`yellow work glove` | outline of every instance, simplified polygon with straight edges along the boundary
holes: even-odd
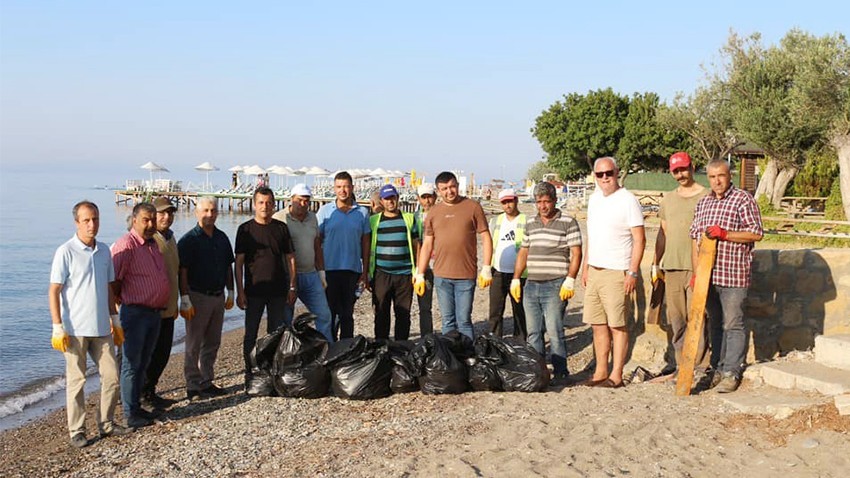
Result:
[[[478,277],[478,286],[481,288],[485,288],[489,287],[492,282],[492,270],[491,266],[485,265],[482,267]]]
[[[191,302],[189,295],[186,294],[181,296],[180,311],[180,315],[186,320],[192,320],[195,314],[195,310]]]
[[[414,274],[412,279],[414,292],[419,296],[423,296],[425,294],[426,286],[424,274],[418,272]]]
[[[318,272],[322,285],[322,286],[325,290],[327,287],[326,271],[324,270],[319,270]]]
[[[124,332],[120,322],[118,314],[111,314],[112,337],[113,336],[114,345],[119,347],[123,344],[124,340]]]
[[[570,276],[566,277],[561,286],[559,294],[561,300],[566,301],[570,299],[574,296],[575,279]]]
[[[55,350],[65,353],[69,345],[70,339],[64,328],[62,323],[54,323],[51,341],[52,346]]]
[[[234,305],[233,293],[233,289],[227,289],[227,291],[225,303],[225,309],[228,310],[232,309]]]
[[[520,302],[522,294],[521,282],[520,279],[512,279],[510,286],[510,294],[512,298],[513,298],[515,302]]]
[[[659,280],[664,280],[665,276],[664,270],[663,272],[658,265],[651,265],[651,283],[654,284]]]

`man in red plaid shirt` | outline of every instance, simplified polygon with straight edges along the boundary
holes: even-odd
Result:
[[[723,160],[712,160],[707,167],[708,178],[712,192],[698,202],[690,232],[692,242],[694,277],[699,273],[697,269],[697,252],[702,234],[717,240],[717,253],[710,284],[706,307],[711,327],[711,354],[710,363],[714,373],[712,381],[719,393],[734,392],[740,384],[747,344],[742,307],[749,288],[753,246],[763,238],[763,228],[758,206],[750,194],[731,185],[730,166]]]

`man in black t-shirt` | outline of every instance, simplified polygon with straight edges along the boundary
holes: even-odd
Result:
[[[269,188],[261,187],[254,192],[253,204],[255,213],[254,218],[240,225],[237,231],[235,248],[236,260],[237,306],[245,311],[245,334],[243,344],[243,354],[245,363],[246,385],[251,374],[250,354],[256,343],[261,318],[265,309],[267,313],[267,332],[270,333],[283,325],[291,322],[294,304],[297,296],[296,285],[297,281],[294,248],[287,226],[282,222],[272,218],[275,206],[274,194]]]

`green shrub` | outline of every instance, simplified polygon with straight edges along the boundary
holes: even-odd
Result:
[[[825,203],[825,219],[829,220],[846,221],[847,219],[844,213],[840,189],[840,181],[833,181],[830,193]]]

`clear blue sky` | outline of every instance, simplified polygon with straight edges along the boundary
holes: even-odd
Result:
[[[0,169],[10,171],[37,166],[91,170],[92,183],[119,184],[126,178],[147,176],[137,167],[149,159],[168,166],[176,178],[202,180],[191,166],[209,160],[223,169],[238,164],[412,169],[434,173],[451,168],[474,172],[479,181],[502,175],[518,179],[543,153],[529,131],[537,115],[567,93],[610,87],[623,94],[653,90],[669,101],[678,92],[691,92],[704,76],[699,65],[713,61],[732,28],[742,34],[759,31],[770,44],[796,26],[816,35],[848,31],[850,12],[847,1],[701,2],[520,2],[378,2],[263,2],[172,1],[162,2],[4,1],[0,20]],[[226,183],[223,172],[214,181]]]

